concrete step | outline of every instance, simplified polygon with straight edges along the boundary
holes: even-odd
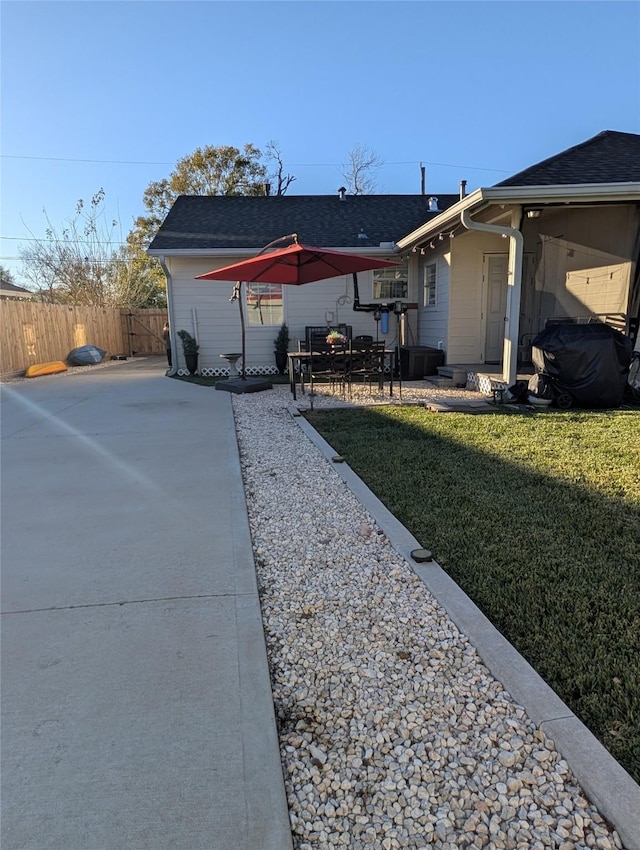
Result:
[[[467,370],[463,367],[452,365],[444,365],[446,366],[437,367],[438,376],[451,380],[453,385],[456,386],[466,385],[467,379]]]
[[[437,372],[439,376],[447,378],[452,378],[453,374],[453,366],[447,365],[437,367]]]

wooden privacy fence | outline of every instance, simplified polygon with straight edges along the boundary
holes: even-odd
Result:
[[[160,354],[165,352],[162,336],[162,327],[167,317],[166,310],[126,310],[122,309],[42,304],[26,301],[12,302],[3,299],[0,303],[0,374],[20,373],[32,364],[66,359],[71,350],[82,345],[91,344],[105,350],[107,358],[113,355]]]

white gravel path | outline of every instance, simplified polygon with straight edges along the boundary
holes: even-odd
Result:
[[[295,850],[334,848],[376,850],[396,848],[570,850],[622,848],[621,840],[585,798],[566,762],[487,670],[472,647],[325,460],[303,434],[286,410],[291,398],[285,386],[268,392],[232,396],[250,520]],[[404,390],[404,401],[418,401],[448,394],[419,383]],[[335,399],[317,396],[315,407],[336,403]]]

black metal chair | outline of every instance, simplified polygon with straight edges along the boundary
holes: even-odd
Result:
[[[310,392],[313,393],[314,381],[323,381],[329,384],[332,390],[337,386],[341,388],[344,396],[349,378],[349,367],[350,357],[348,344],[329,346],[326,342],[322,345],[314,346],[310,349],[308,363],[308,377],[310,388]]]
[[[312,345],[318,346],[326,343],[326,338],[330,329],[336,329],[349,340],[352,338],[352,326],[342,323],[335,326],[333,325],[329,327],[325,325],[321,326],[305,326],[305,343],[307,352],[311,350]]]
[[[363,340],[353,342],[350,349],[350,357],[349,380],[350,384],[361,377],[363,383],[368,380],[370,391],[374,380],[378,385],[378,390],[383,391],[385,359],[385,341],[376,342]]]
[[[316,345],[319,345],[326,342],[326,338],[328,331],[326,326],[305,326],[305,338],[304,347],[306,351],[311,351],[311,346],[312,338]]]

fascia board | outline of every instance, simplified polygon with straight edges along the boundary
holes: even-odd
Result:
[[[397,242],[398,249],[407,249],[438,232],[451,229],[452,223],[460,223],[460,213],[464,210],[497,203],[522,204],[561,202],[566,204],[577,203],[596,203],[634,201],[640,201],[640,182],[592,184],[573,184],[527,187],[492,187],[478,189],[427,223]]]
[[[473,208],[484,203],[484,189],[478,189],[444,211],[441,215],[437,216],[397,242],[397,248],[402,249],[409,248],[421,240],[439,231],[451,229],[451,222],[459,223],[462,210]]]

